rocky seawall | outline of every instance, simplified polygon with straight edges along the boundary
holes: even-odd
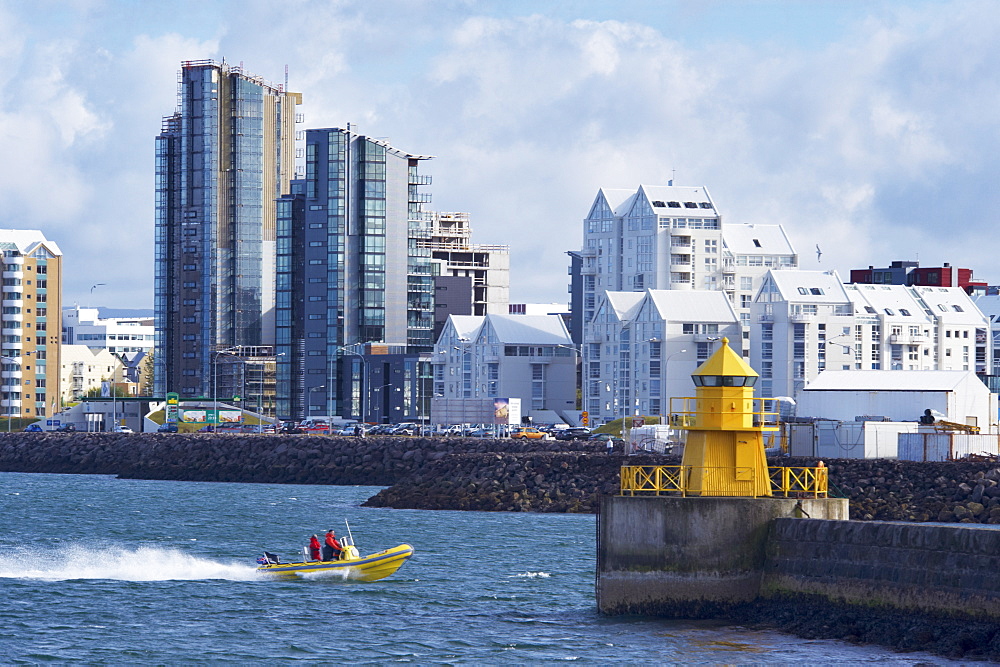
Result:
[[[195,481],[386,486],[366,503],[371,506],[417,509],[458,509],[488,511],[596,512],[600,495],[618,493],[621,465],[677,464],[678,458],[608,455],[603,444],[585,442],[393,437],[363,438],[293,435],[237,435],[0,433],[0,471],[17,472],[108,474],[128,478]],[[918,462],[844,459],[827,461],[832,495],[850,498],[851,519],[954,522],[1000,524],[1000,461]],[[771,465],[814,466],[813,459],[772,459]]]

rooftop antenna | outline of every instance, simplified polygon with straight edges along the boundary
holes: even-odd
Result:
[[[669,186],[673,186],[676,172],[676,169],[672,169],[672,173],[671,178],[668,183]]]

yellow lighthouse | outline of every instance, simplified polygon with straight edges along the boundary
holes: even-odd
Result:
[[[774,399],[753,399],[753,387],[759,376],[728,344],[728,338],[723,338],[719,349],[691,375],[697,390],[695,398],[671,398],[671,418],[674,425],[688,431],[682,459],[684,495],[755,497],[772,496],[763,440],[764,431],[777,431],[778,411],[765,411],[765,402],[774,407]],[[681,409],[675,410],[675,401],[679,401]]]

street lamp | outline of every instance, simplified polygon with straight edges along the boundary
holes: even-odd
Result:
[[[311,402],[311,398],[307,398],[307,416],[311,419],[312,415]],[[311,394],[311,392],[324,389],[327,387],[324,385],[309,387],[307,394],[308,393]]]
[[[368,396],[369,390],[368,386],[370,374],[368,361],[364,354],[351,349],[362,343],[356,343],[335,348],[335,351],[345,351],[347,354],[356,356],[361,360],[363,368],[363,372],[359,389],[361,401],[360,420],[363,424],[366,421],[368,408]],[[333,358],[330,362],[329,380],[331,397],[330,403],[332,406],[333,376]]]

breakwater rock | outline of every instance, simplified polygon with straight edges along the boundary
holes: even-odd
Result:
[[[0,434],[0,471],[15,472],[107,474],[125,478],[196,481],[389,486],[437,461],[454,454],[521,453],[535,451],[573,451],[581,453],[603,451],[603,444],[581,442],[388,437],[366,438],[293,435],[267,435],[51,433],[33,434]]]
[[[366,501],[364,506],[415,509],[447,509],[456,510],[596,513],[602,495],[618,494],[620,487],[620,469],[622,465],[663,464],[663,457],[646,456],[642,457],[572,452],[495,453],[457,454],[436,461],[415,472]]]
[[[881,459],[863,460],[828,460],[831,495],[849,498],[851,518],[855,520],[960,522],[965,523],[1000,524],[1000,461],[993,460],[931,462],[916,462]],[[779,465],[800,466],[815,466],[815,459],[778,459]]]
[[[108,474],[128,478],[197,481],[390,486],[368,501],[371,506],[432,509],[468,509],[492,511],[597,512],[597,497],[618,491],[620,465],[678,464],[677,457],[607,455],[603,444],[580,441],[545,441],[442,438],[378,437],[363,438],[295,435],[208,434],[0,433],[0,471],[19,472]],[[954,522],[1000,524],[1000,461],[921,462],[841,459],[828,461],[831,494],[849,498],[851,519]],[[770,465],[815,466],[814,459],[775,458]]]

